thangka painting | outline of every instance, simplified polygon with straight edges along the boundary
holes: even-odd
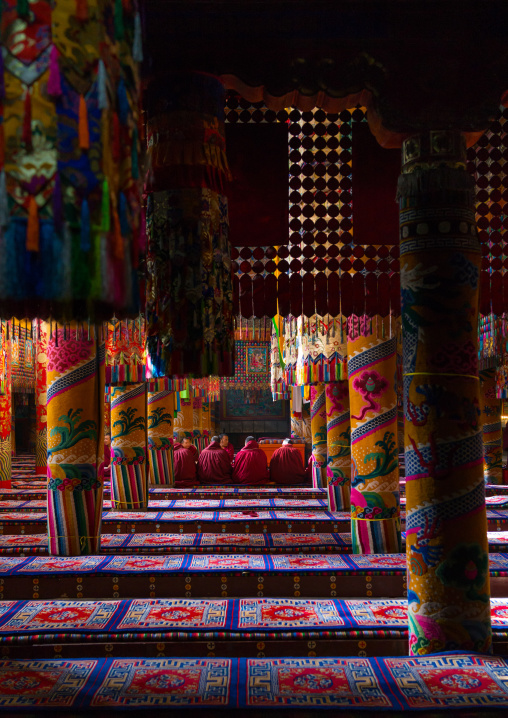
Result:
[[[287,401],[281,400],[273,401],[271,390],[269,388],[258,391],[256,403],[246,403],[244,390],[237,390],[231,389],[222,392],[222,414],[221,419],[226,420],[246,419],[255,420],[285,420],[287,413]]]
[[[235,340],[235,349],[234,376],[221,379],[221,389],[259,390],[268,389],[270,385],[270,342],[258,340],[245,341]]]
[[[257,375],[269,373],[269,359],[268,346],[252,346],[248,345],[246,348],[246,354],[247,374],[255,374]]]

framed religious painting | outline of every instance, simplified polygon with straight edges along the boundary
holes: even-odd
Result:
[[[248,345],[246,348],[246,373],[255,375],[266,374],[270,369],[269,349],[268,345],[264,346],[252,346]]]

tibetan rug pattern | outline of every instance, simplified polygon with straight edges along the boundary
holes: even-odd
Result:
[[[508,661],[501,657],[453,652],[423,657],[376,658],[278,658],[268,659],[110,658],[94,660],[34,660],[0,662],[0,706],[4,709],[121,709],[166,707],[253,708],[297,708],[395,710],[504,709],[508,708]]]

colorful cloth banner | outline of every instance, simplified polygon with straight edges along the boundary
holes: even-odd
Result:
[[[112,431],[111,442],[111,499],[113,509],[120,511],[146,511],[148,504],[148,482],[146,454],[147,439],[146,434],[146,392],[145,383],[123,387],[114,387],[111,394],[111,427]]]
[[[47,411],[46,407],[47,397],[47,368],[48,324],[37,318],[36,323],[35,350],[35,391],[36,413],[36,441],[35,474],[47,476]]]
[[[497,398],[496,391],[496,372],[493,368],[480,371],[481,404],[482,418],[482,428],[484,451],[484,479],[486,484],[502,484],[502,458],[503,448],[502,444],[501,399]]]
[[[327,462],[326,469],[328,500],[329,511],[350,510],[351,476],[351,434],[349,404],[349,389],[347,380],[345,381],[326,384],[327,452]]]
[[[0,394],[0,487],[5,488],[10,488],[11,484],[11,465],[12,449],[11,442],[12,406],[11,383],[11,359],[10,352],[11,348],[10,337],[10,329],[8,329],[8,322],[0,322],[0,377],[3,390]]]
[[[76,325],[64,336],[64,329],[53,326],[47,347],[47,418],[48,430],[47,441],[48,463],[47,467],[48,485],[47,489],[49,554],[71,556],[93,554],[99,552],[102,510],[104,458],[103,415],[105,345],[97,340],[93,327],[89,337],[84,335],[76,337]]]
[[[353,553],[395,553],[401,550],[399,493],[399,469],[398,460],[396,370],[396,337],[388,338],[389,322],[375,316],[373,320],[364,317],[349,319],[348,354],[349,394],[351,418],[351,528]]]
[[[173,449],[174,393],[167,391],[148,393],[147,407],[147,427],[150,475],[149,482],[154,485],[174,486]]]

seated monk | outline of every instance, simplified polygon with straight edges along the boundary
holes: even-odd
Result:
[[[174,443],[174,466],[175,488],[184,488],[198,485],[197,476],[195,454],[190,447],[197,449],[192,444],[190,438],[185,438],[180,442]]]
[[[268,479],[268,470],[266,454],[260,449],[253,436],[248,436],[245,442],[245,446],[240,450],[236,456],[233,471],[233,482],[245,485],[257,485],[267,483]]]
[[[211,444],[201,452],[198,461],[197,470],[200,483],[207,484],[221,485],[230,483],[232,470],[231,463],[228,453],[223,450],[220,444],[219,437],[215,436],[211,439]]]
[[[229,441],[227,434],[221,434],[219,438],[220,440],[220,445],[223,449],[227,451],[231,462],[233,461],[234,457],[234,449],[233,445]]]
[[[282,446],[274,451],[271,459],[269,468],[272,481],[278,484],[285,485],[301,484],[306,480],[307,473],[304,467],[301,454],[299,450],[293,447],[291,439],[285,439]]]

